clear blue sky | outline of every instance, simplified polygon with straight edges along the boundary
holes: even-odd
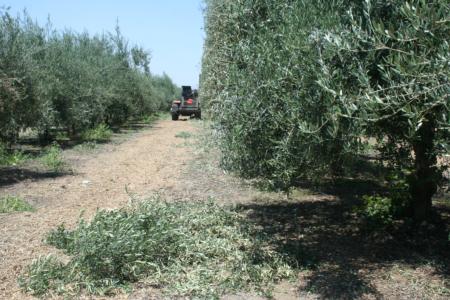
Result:
[[[113,0],[0,0],[0,6],[10,7],[10,13],[15,14],[26,8],[28,14],[43,26],[46,22],[49,15],[54,27],[59,30],[67,28],[80,32],[85,30],[92,34],[101,33],[105,31],[113,31],[118,18],[122,34],[127,37],[131,45],[136,44],[141,45],[145,50],[150,50],[152,55],[151,72],[155,74],[161,74],[165,72],[179,85],[191,85],[197,87],[201,64],[201,59],[204,35],[203,31],[202,0]]]

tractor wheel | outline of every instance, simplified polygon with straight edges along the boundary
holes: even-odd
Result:
[[[179,119],[179,115],[177,114],[172,114],[172,119],[173,121],[177,121]]]

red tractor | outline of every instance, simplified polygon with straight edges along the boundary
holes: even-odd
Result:
[[[174,121],[178,120],[180,115],[183,116],[187,116],[194,117],[200,119],[201,117],[201,113],[200,104],[198,98],[198,94],[197,90],[192,90],[191,86],[182,86],[182,91],[181,100],[177,100],[173,101],[171,108],[171,114]]]

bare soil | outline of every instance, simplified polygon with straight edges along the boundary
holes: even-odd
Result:
[[[273,236],[273,248],[290,256],[301,272],[296,282],[284,282],[277,286],[273,294],[275,299],[438,299],[450,299],[450,247],[448,239],[450,212],[445,199],[436,205],[443,221],[440,225],[423,224],[413,236],[400,228],[392,233],[373,233],[365,231],[351,209],[357,201],[357,196],[372,188],[369,183],[353,181],[318,187],[305,186],[296,190],[288,200],[283,194],[261,191],[251,182],[246,182],[224,172],[218,165],[218,153],[203,145],[201,121],[174,121],[161,120],[151,128],[146,128],[136,133],[115,137],[112,143],[102,145],[98,150],[81,152],[71,149],[63,153],[73,170],[72,174],[51,174],[34,167],[0,170],[0,194],[19,195],[37,207],[37,212],[4,214],[0,215],[0,299],[26,299],[31,297],[22,293],[17,285],[17,277],[34,258],[58,251],[45,245],[42,240],[47,232],[63,222],[69,227],[75,224],[81,212],[88,218],[99,208],[110,209],[125,206],[131,196],[143,198],[156,192],[170,199],[191,201],[213,198],[222,203],[234,205],[265,232]],[[116,299],[157,299],[159,294],[151,288],[138,284],[134,292],[115,296]],[[223,299],[263,299],[255,294],[240,293],[236,295],[225,295]]]

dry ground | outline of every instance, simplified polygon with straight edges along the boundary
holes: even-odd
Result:
[[[48,176],[39,170],[29,169],[0,171],[0,194],[18,195],[33,203],[37,208],[37,212],[4,214],[0,216],[0,299],[18,299],[31,298],[20,292],[16,282],[17,277],[32,258],[56,251],[42,243],[45,233],[63,222],[69,226],[75,224],[82,209],[87,218],[99,208],[117,208],[126,204],[131,194],[141,197],[158,192],[171,199],[197,200],[212,197],[223,203],[236,205],[264,231],[273,236],[273,247],[294,258],[301,270],[298,280],[292,283],[283,282],[274,292],[274,299],[350,299],[354,298],[371,299],[450,299],[449,243],[441,228],[419,228],[417,234],[412,236],[400,231],[394,234],[372,234],[364,231],[351,211],[356,195],[365,192],[365,184],[356,182],[311,189],[307,187],[295,191],[290,200],[286,200],[284,195],[260,191],[251,185],[223,172],[218,166],[216,153],[201,145],[201,124],[194,121],[176,122],[163,120],[156,123],[154,127],[145,129],[115,143],[104,145],[97,151],[86,153],[69,150],[64,153],[75,173],[62,176]],[[119,295],[115,298],[153,299],[155,291],[140,286],[131,295]],[[224,299],[260,299],[257,295],[240,294],[225,296]],[[449,212],[442,208],[441,212],[445,220],[442,226],[448,226]],[[184,132],[188,132],[194,135],[179,135]]]

